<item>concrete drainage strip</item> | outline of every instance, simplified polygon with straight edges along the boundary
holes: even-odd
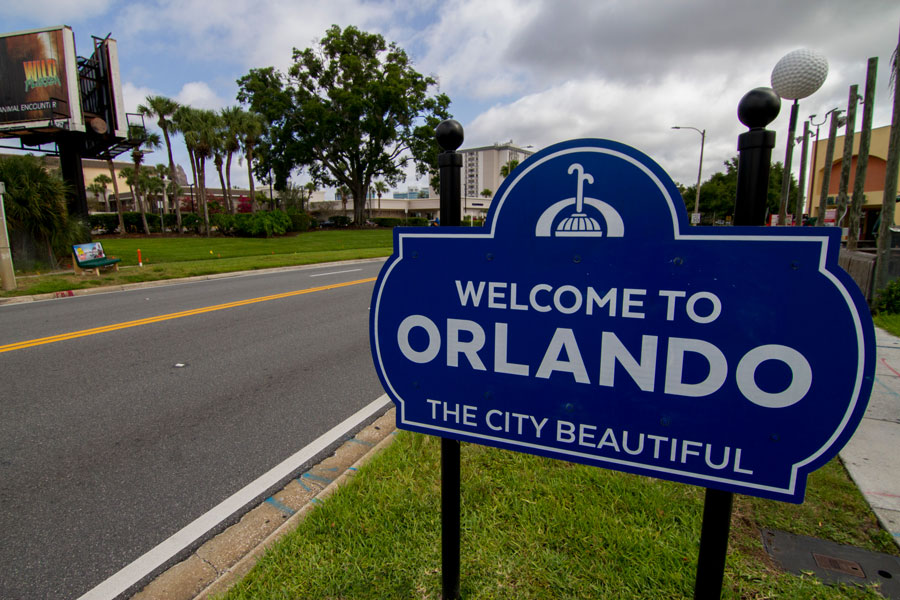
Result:
[[[335,452],[295,479],[247,513],[236,523],[203,544],[182,561],[159,575],[133,596],[133,600],[206,600],[224,592],[246,575],[274,542],[297,527],[301,521],[312,509],[350,479],[360,467],[393,441],[395,430],[395,409],[391,409],[337,448]]]

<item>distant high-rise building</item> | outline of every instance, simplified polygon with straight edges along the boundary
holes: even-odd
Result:
[[[512,161],[522,162],[535,152],[528,149],[516,146],[511,139],[509,142],[474,148],[462,149],[458,150],[463,156],[462,191],[466,197],[479,197],[484,189],[488,189],[495,194],[503,180],[500,172],[502,167]]]

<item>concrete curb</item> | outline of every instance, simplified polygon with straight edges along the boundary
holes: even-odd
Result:
[[[313,509],[353,477],[359,469],[390,444],[395,438],[395,408],[391,409],[340,446],[336,451],[244,515],[239,522],[203,544],[186,558],[159,575],[133,596],[133,600],[205,600],[223,593],[245,576],[272,545],[286,534],[294,530]]]
[[[271,268],[246,271],[238,271],[173,279],[167,279],[135,283],[63,291],[41,294],[0,298],[0,306],[8,304],[16,304],[39,301],[140,289],[202,281],[206,281],[227,278],[267,274],[281,272],[335,266],[342,266],[375,262],[384,262],[387,257],[377,257],[379,258],[360,259]]]

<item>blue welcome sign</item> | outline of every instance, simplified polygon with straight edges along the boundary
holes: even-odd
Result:
[[[648,157],[633,148],[608,140],[575,140],[554,145],[530,157],[500,186],[484,228],[397,228],[394,234],[394,253],[381,272],[370,306],[370,333],[373,358],[384,387],[396,405],[399,428],[676,481],[791,502],[802,502],[808,473],[823,465],[848,441],[865,411],[874,378],[874,330],[863,296],[838,263],[840,232],[837,228],[690,228],[679,191],[664,171]]]

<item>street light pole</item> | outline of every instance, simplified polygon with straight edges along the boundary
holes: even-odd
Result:
[[[699,163],[695,197],[694,214],[699,214],[699,204],[702,170],[705,141],[705,129],[701,130],[697,128],[688,126],[673,126],[672,129],[691,129],[701,134],[701,144],[700,159]]]

